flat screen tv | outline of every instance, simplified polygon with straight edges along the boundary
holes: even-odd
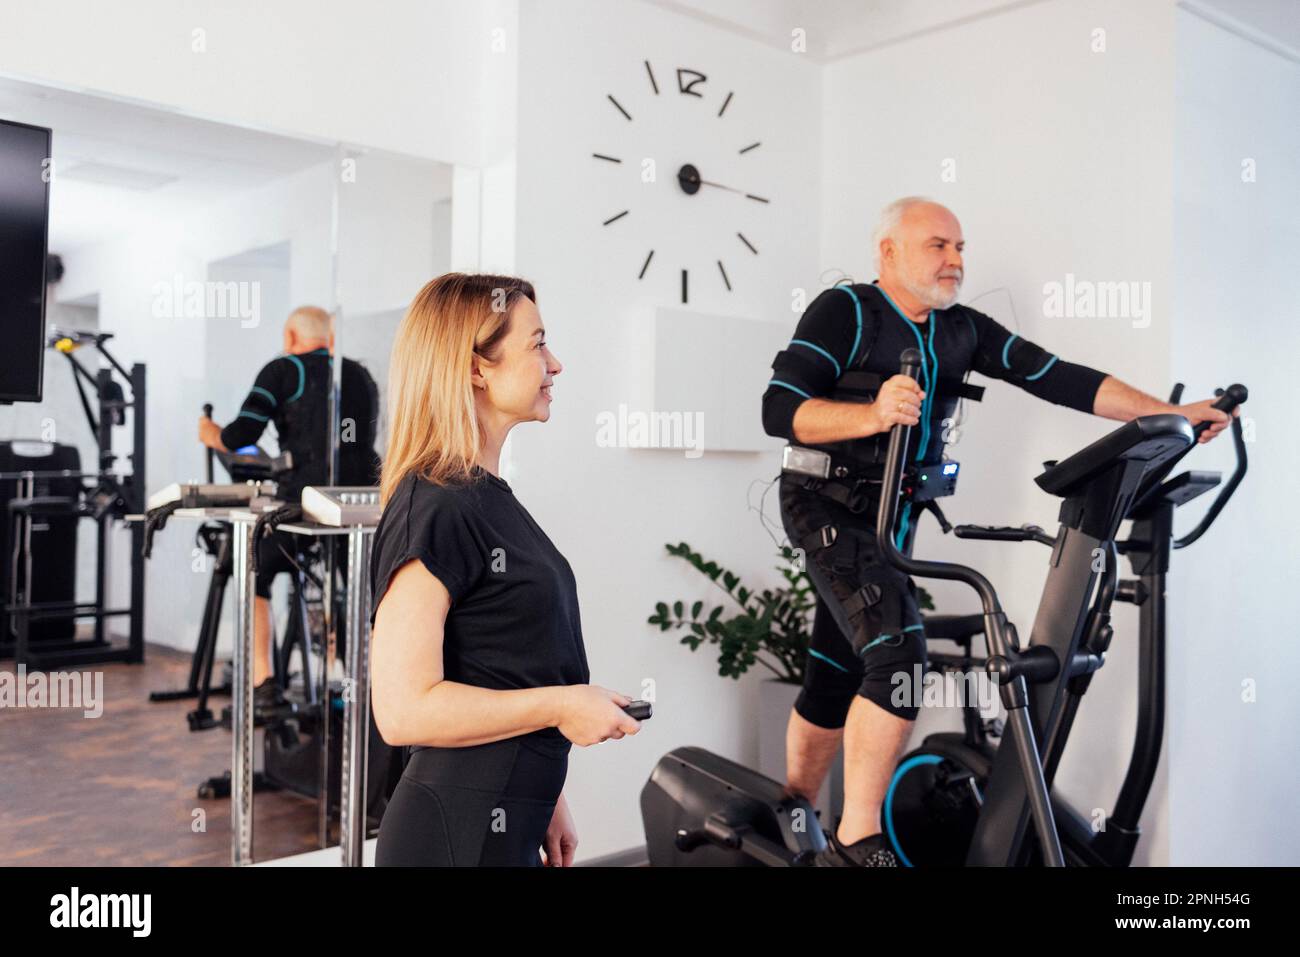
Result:
[[[49,176],[52,136],[49,129],[0,120],[0,331],[0,402],[41,401],[42,393],[45,328],[46,270],[49,203]]]

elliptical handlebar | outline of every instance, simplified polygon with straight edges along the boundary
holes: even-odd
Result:
[[[991,583],[976,570],[956,563],[915,560],[903,554],[893,541],[893,529],[897,513],[897,504],[905,462],[906,450],[912,427],[901,423],[895,425],[891,430],[882,481],[882,492],[876,527],[878,545],[887,562],[907,574],[922,577],[956,580],[969,585],[979,594],[985,615],[999,614],[1001,610],[999,599]],[[901,373],[915,379],[921,368],[921,353],[916,348],[908,348],[900,355]]]
[[[214,484],[214,462],[215,452],[211,447],[206,448],[206,479],[208,484]],[[203,414],[205,418],[211,420],[214,407],[210,402],[203,405]]]
[[[1235,383],[1224,389],[1216,390],[1217,401],[1211,406],[1217,410],[1223,411],[1231,415],[1237,406],[1248,400],[1248,390],[1243,384]],[[1201,422],[1193,428],[1193,434],[1197,439],[1210,426],[1210,422]]]
[[[1224,485],[1199,522],[1192,530],[1172,543],[1174,549],[1184,548],[1199,539],[1211,526],[1243,480],[1248,466],[1248,457],[1240,417],[1232,416],[1232,427],[1236,466],[1228,482]],[[1231,415],[1236,407],[1248,400],[1248,389],[1242,384],[1236,383],[1216,393],[1219,397],[1213,407]],[[1194,428],[1194,435],[1199,437],[1210,424],[1203,421]],[[1181,392],[1181,383],[1176,388]]]

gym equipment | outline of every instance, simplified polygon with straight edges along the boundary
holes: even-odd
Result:
[[[1100,573],[1093,570],[1093,555],[1119,551],[1113,539],[1123,518],[1153,513],[1167,519],[1188,480],[1160,483],[1198,436],[1181,415],[1155,415],[1131,421],[1062,462],[1052,463],[1036,481],[1042,489],[1063,498],[1060,532],[1051,537],[1038,528],[965,530],[963,537],[1050,541],[1054,555],[1028,648],[1023,649],[992,585],[977,571],[954,563],[917,561],[900,554],[892,539],[910,427],[896,426],[891,434],[876,534],[887,560],[910,575],[963,581],[979,594],[984,612],[978,616],[938,616],[925,620],[928,636],[955,639],[964,652],[949,663],[970,668],[972,636],[983,633],[989,650],[983,667],[997,677],[1007,725],[984,725],[976,712],[968,729],[973,740],[1010,736],[1009,746],[992,749],[979,775],[952,773],[939,797],[958,797],[956,820],[970,831],[965,861],[974,865],[1066,864],[1049,789],[1081,695],[1100,664],[1109,638],[1108,599],[1089,603]],[[826,843],[811,806],[770,779],[700,748],[680,748],[661,759],[642,792],[641,803],[650,865],[805,865]],[[1074,819],[1062,814],[1072,863],[1083,858]],[[1244,387],[1231,386],[1215,405],[1228,412],[1247,398]],[[910,348],[901,355],[902,372],[915,376],[920,367],[920,352]],[[1144,614],[1157,617],[1164,606],[1153,600]],[[963,788],[974,801],[962,815]],[[1151,568],[1163,592],[1163,570]],[[1136,554],[1142,543],[1129,541],[1127,551]],[[1142,786],[1140,767],[1133,787]],[[913,766],[933,767],[938,761]]]
[[[648,862],[652,866],[807,866],[827,843],[813,805],[774,780],[700,747],[681,747],[661,758],[641,793],[640,804],[645,832]]]
[[[378,489],[371,487],[322,487],[308,486],[302,492],[302,509],[305,517],[320,524],[335,527],[359,525],[376,526],[381,512]]]
[[[366,487],[306,487],[301,494],[301,520],[281,526],[288,533],[319,538],[328,549],[333,540],[345,535],[348,552],[343,604],[345,612],[342,632],[346,635],[346,675],[342,704],[344,709],[341,746],[340,843],[343,866],[360,866],[368,824],[366,810],[374,807],[374,800],[367,801],[368,778],[374,767],[369,754],[371,746],[381,747],[389,760],[384,799],[390,795],[396,779],[391,772],[394,750],[377,738],[370,717],[369,662],[369,597],[368,578],[372,540],[380,515],[378,489]],[[325,626],[325,674],[333,663],[338,621],[330,613]],[[319,722],[320,768],[330,768],[330,721]],[[322,847],[328,835],[327,801],[322,801],[320,823]],[[327,579],[333,596],[333,561],[327,561]],[[244,747],[240,726],[236,724],[237,751]]]
[[[142,550],[146,559],[151,551],[153,535],[164,527],[168,518],[181,509],[201,510],[201,517],[220,516],[223,509],[270,503],[276,494],[275,478],[288,467],[287,455],[274,460],[257,445],[231,453],[206,449],[206,483],[173,483],[149,497]],[[186,714],[191,732],[211,729],[219,723],[208,706],[210,696],[230,694],[228,679],[214,689],[212,682],[216,645],[225,593],[232,572],[231,531],[229,522],[204,520],[196,532],[196,541],[212,559],[212,572],[196,645],[186,685],[181,689],[151,692],[150,702],[198,699],[196,707]],[[232,482],[218,485],[214,480],[214,458],[221,461]],[[210,781],[200,788],[200,796],[220,791],[221,785]],[[301,584],[295,575],[295,601],[299,600]],[[204,414],[210,418],[213,406],[204,404]],[[290,619],[290,632],[300,615]]]
[[[81,471],[78,458],[75,468],[21,468],[0,472],[0,484],[17,482],[16,494],[8,498],[6,544],[7,597],[0,620],[0,658],[9,658],[33,671],[105,662],[143,663],[144,568],[141,552],[144,531],[139,523],[131,523],[130,602],[126,608],[107,609],[108,532],[112,523],[142,510],[146,447],[145,366],[136,362],[128,373],[105,346],[111,333],[52,330],[46,345],[67,357],[85,416],[97,442],[98,459],[95,472]],[[75,532],[66,529],[88,518],[96,525],[95,600],[83,603],[75,600]],[[57,448],[52,442],[10,443],[14,465],[59,464]],[[113,427],[126,424],[126,410],[131,410],[132,442],[129,473],[114,472]],[[110,364],[92,374],[73,356],[76,349],[92,347]],[[116,644],[106,634],[106,619],[123,616],[129,620],[127,642]],[[76,621],[93,618],[93,635],[88,638],[76,638]],[[130,388],[130,399],[114,376],[115,372]],[[42,591],[51,583],[57,584],[57,596]],[[83,382],[95,391],[94,409]],[[50,530],[63,544],[54,547],[49,540]]]
[[[1048,723],[1046,710],[1033,713],[1049,788],[1079,705],[1111,642],[1110,607],[1115,600],[1139,606],[1138,719],[1129,765],[1114,808],[1100,829],[1058,794],[1052,794],[1053,812],[1066,862],[1072,866],[1130,866],[1140,835],[1139,821],[1157,768],[1162,744],[1165,707],[1166,575],[1172,550],[1189,546],[1206,532],[1235,492],[1247,470],[1247,455],[1240,419],[1234,418],[1232,427],[1236,464],[1233,473],[1194,530],[1177,539],[1172,528],[1175,509],[1220,484],[1219,472],[1189,471],[1165,478],[1185,452],[1148,471],[1120,517],[1133,521],[1126,540],[1103,539],[1099,544],[1106,559],[1097,589],[1070,654],[1057,659],[1077,662],[1054,697],[1056,717]],[[1000,721],[984,722],[973,703],[963,706],[964,733],[934,733],[899,762],[882,809],[882,824],[896,854],[905,865],[957,865],[989,851],[974,846],[975,831],[985,810],[996,761]],[[927,638],[949,637],[963,649],[961,657],[930,655],[935,670],[971,675],[988,661],[971,656],[970,642],[982,629],[978,618],[951,635],[935,635],[927,626]],[[1037,540],[1053,547],[1053,559],[1063,544],[1036,527],[1008,528],[958,526],[954,532],[961,538],[1008,541]],[[1075,516],[1082,488],[1052,465],[1037,481],[1045,490],[1064,496],[1062,539]],[[1243,385],[1220,390],[1216,407],[1230,411],[1249,397]],[[1039,849],[1027,842],[1007,863],[1038,863]],[[1119,581],[1117,555],[1127,556],[1135,579]],[[1037,621],[1030,647],[1044,644],[1049,632],[1041,640]],[[1183,387],[1179,383],[1170,397],[1171,405],[1180,402]]]
[[[0,521],[0,579],[5,585],[8,604],[18,603],[20,591],[29,591],[33,603],[68,602],[75,600],[77,543],[79,520],[74,510],[81,488],[80,475],[80,454],[76,446],[42,441],[17,440],[0,442],[0,502],[6,503],[7,520]],[[35,645],[48,641],[67,641],[75,638],[76,620],[67,616],[34,621],[29,624],[28,640]],[[0,607],[0,635],[12,641],[11,624],[6,610]],[[7,508],[14,501],[41,501],[45,507]],[[23,518],[39,514],[39,520],[28,522]]]

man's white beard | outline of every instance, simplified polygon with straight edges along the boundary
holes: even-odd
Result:
[[[958,279],[955,285],[949,290],[939,281],[924,284],[910,281],[906,285],[907,291],[930,309],[945,309],[953,305],[958,299],[961,287],[962,279]]]

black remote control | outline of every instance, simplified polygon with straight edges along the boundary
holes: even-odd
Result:
[[[639,721],[643,721],[650,718],[653,712],[652,703],[641,700],[634,700],[628,705],[623,707],[623,710],[631,717]]]

